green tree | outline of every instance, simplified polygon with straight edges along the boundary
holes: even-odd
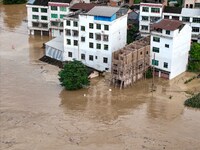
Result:
[[[58,74],[60,78],[59,79],[61,83],[61,85],[65,87],[68,90],[75,90],[83,88],[85,86],[89,85],[89,81],[88,77],[87,70],[86,66],[79,61],[75,60],[72,61],[64,65],[64,67]]]
[[[22,4],[27,2],[27,0],[3,0],[3,4]]]
[[[200,44],[198,43],[193,43],[191,47],[191,49],[189,53],[190,57],[189,55],[188,71],[196,72],[200,72]]]
[[[132,26],[131,28],[127,30],[127,44],[129,44],[133,42],[133,40],[134,42],[137,35],[136,33],[138,33],[138,26]]]

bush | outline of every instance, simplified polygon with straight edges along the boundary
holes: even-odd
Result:
[[[184,104],[186,106],[196,108],[200,108],[200,93],[196,94],[198,95],[193,96],[193,97],[186,100]]]
[[[3,0],[3,4],[22,4],[27,2],[27,0]]]
[[[144,77],[148,78],[152,78],[153,77],[153,73],[152,68],[148,68],[148,69],[145,74],[146,76]]]
[[[68,90],[75,90],[83,88],[85,86],[89,85],[89,81],[88,77],[87,70],[86,66],[79,61],[75,60],[64,65],[64,67],[58,74],[60,78],[59,79],[61,83],[61,85],[65,87]]]
[[[200,44],[198,43],[193,43],[191,47],[191,49],[189,53],[190,54],[189,59],[188,67],[188,71],[195,72],[200,72]]]

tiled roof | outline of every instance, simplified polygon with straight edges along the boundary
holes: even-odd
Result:
[[[155,29],[161,29],[173,31],[183,26],[184,25],[181,21],[168,19],[163,19],[157,23],[155,23],[150,27],[153,27]]]
[[[87,14],[90,15],[95,16],[99,16],[110,17],[117,12],[120,8],[118,7],[102,6],[96,6],[90,10]]]
[[[48,6],[48,2],[51,0],[34,0],[36,1],[32,4],[35,5]]]
[[[163,12],[166,13],[170,13],[181,14],[182,8],[180,7],[175,7],[165,6]]]
[[[97,5],[98,4],[90,3],[78,3],[74,4],[74,5],[70,7],[70,9],[75,10],[81,10],[88,11],[92,9],[93,7]]]
[[[65,3],[69,3],[73,0],[50,0],[50,2]]]

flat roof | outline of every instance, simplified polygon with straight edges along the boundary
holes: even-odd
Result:
[[[120,8],[118,7],[102,6],[95,6],[95,7],[91,9],[87,14],[86,12],[87,15],[98,16],[110,17],[117,12]]]
[[[173,31],[177,29],[183,25],[184,25],[181,21],[168,19],[162,19],[162,20],[158,22],[153,24],[152,27],[155,29],[161,29]]]
[[[163,12],[166,13],[170,13],[181,14],[182,8],[181,7],[177,7],[165,6]]]
[[[45,43],[45,45],[47,45],[56,49],[61,50],[59,51],[64,51],[63,38],[63,36],[59,36]]]
[[[200,16],[200,9],[198,8],[194,9],[196,8],[182,8],[182,10],[181,15],[184,16]]]
[[[73,5],[70,7],[70,9],[75,10],[80,10],[89,11],[90,10],[98,4],[92,3],[77,3]]]

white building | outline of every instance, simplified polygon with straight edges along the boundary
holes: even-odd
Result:
[[[200,8],[200,0],[184,0],[183,2],[185,3],[183,4],[185,8]]]
[[[152,25],[153,30],[151,32],[151,65],[155,67],[155,71],[157,76],[166,78],[171,79],[182,73],[186,71],[188,60],[188,54],[190,49],[191,39],[191,27],[188,25],[176,20],[174,20],[164,19]]]
[[[112,53],[113,52],[125,46],[126,45],[127,27],[127,14],[123,15],[118,14],[119,8],[115,7],[101,6],[96,6],[86,13],[74,13],[65,18],[64,25],[64,50],[63,61],[70,61],[74,59],[83,61],[82,62],[86,65],[100,71],[110,71],[111,67]]]
[[[33,34],[37,33],[43,35],[43,34],[48,35],[49,33],[49,22],[48,15],[49,17],[48,10],[48,1],[50,0],[42,0],[44,1],[36,0],[29,0],[26,6],[27,8],[27,14],[28,26],[28,30],[29,34],[35,35]]]
[[[185,8],[169,7],[165,7],[163,13],[162,18],[167,19],[179,20],[185,23],[186,24],[190,25],[192,28],[192,39],[195,43],[196,42],[200,43],[200,9],[198,9],[192,8],[194,9],[189,8]]]
[[[140,3],[140,8],[139,25],[139,30],[142,36],[146,36],[150,34],[150,25],[159,20],[160,18],[161,20],[163,8],[164,5],[159,3]]]
[[[66,1],[60,0],[52,0],[48,3],[49,9],[49,19],[50,29],[50,33],[52,37],[56,37],[62,35],[63,35],[63,17],[70,13],[69,8],[69,7],[72,0],[64,0]]]

